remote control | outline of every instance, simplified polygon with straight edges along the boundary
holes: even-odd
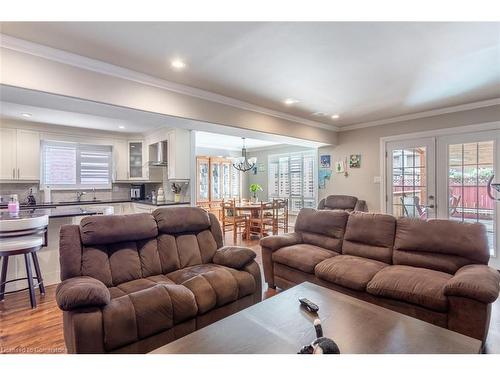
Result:
[[[303,307],[305,307],[308,311],[313,312],[315,313],[319,311],[319,309],[318,305],[315,304],[309,300],[305,298],[300,298],[299,301]]]

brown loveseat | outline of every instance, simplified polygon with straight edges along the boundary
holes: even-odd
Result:
[[[263,262],[265,279],[270,287],[288,288],[305,281],[309,281],[455,331],[484,341],[488,332],[491,304],[498,298],[500,277],[496,270],[487,266],[489,255],[485,226],[477,223],[463,223],[445,220],[423,220],[404,218],[397,219],[390,215],[359,212],[329,211],[309,209],[302,209],[295,224],[295,233],[268,237],[261,240]]]
[[[60,258],[62,283],[58,286],[56,294],[57,303],[64,312],[64,335],[67,348],[70,353],[92,353],[115,352],[143,353],[165,344],[260,301],[262,297],[261,275],[252,250],[240,247],[223,247],[223,239],[219,223],[215,216],[199,208],[179,207],[157,209],[151,214],[116,215],[85,217],[79,225],[62,226],[60,236]]]
[[[361,200],[354,196],[342,195],[329,195],[328,197],[324,198],[320,201],[318,205],[318,209],[323,210],[344,210],[349,212],[354,211],[359,211],[368,212],[368,208],[365,200]]]

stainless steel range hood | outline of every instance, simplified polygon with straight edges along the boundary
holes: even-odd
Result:
[[[154,144],[150,145],[150,159],[148,165],[150,166],[163,167],[167,167],[168,163],[167,141],[161,141]]]

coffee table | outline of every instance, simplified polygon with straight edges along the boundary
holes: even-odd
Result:
[[[202,354],[234,354],[238,353],[257,354],[275,354],[296,353],[304,345],[309,344],[316,338],[313,323],[315,316],[299,306],[298,298],[305,297],[320,306],[319,315],[321,319],[324,335],[336,341],[343,354],[423,353],[481,353],[481,341],[381,307],[354,298],[311,283],[305,282],[173,342],[150,352],[157,354]]]

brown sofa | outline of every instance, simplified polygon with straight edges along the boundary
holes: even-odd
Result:
[[[265,279],[270,287],[288,288],[305,281],[309,281],[355,297],[484,341],[488,332],[491,304],[498,298],[500,277],[496,270],[487,266],[489,255],[485,226],[477,223],[463,223],[445,220],[424,220],[404,218],[397,219],[390,215],[356,212],[303,209],[298,215],[295,226],[295,233],[268,237],[261,240],[263,262]]]
[[[262,297],[261,275],[252,250],[241,247],[224,247],[220,225],[216,217],[199,208],[182,207],[156,209],[152,214],[117,215],[85,217],[79,225],[62,226],[60,236],[60,259],[62,283],[58,286],[56,294],[57,303],[63,311],[64,335],[67,348],[70,353],[105,353],[110,352],[143,353],[165,344],[260,301]]]
[[[318,208],[320,210],[344,210],[349,212],[353,211],[357,211],[368,212],[368,208],[365,200],[361,200],[354,196],[342,195],[331,195],[319,201]]]

